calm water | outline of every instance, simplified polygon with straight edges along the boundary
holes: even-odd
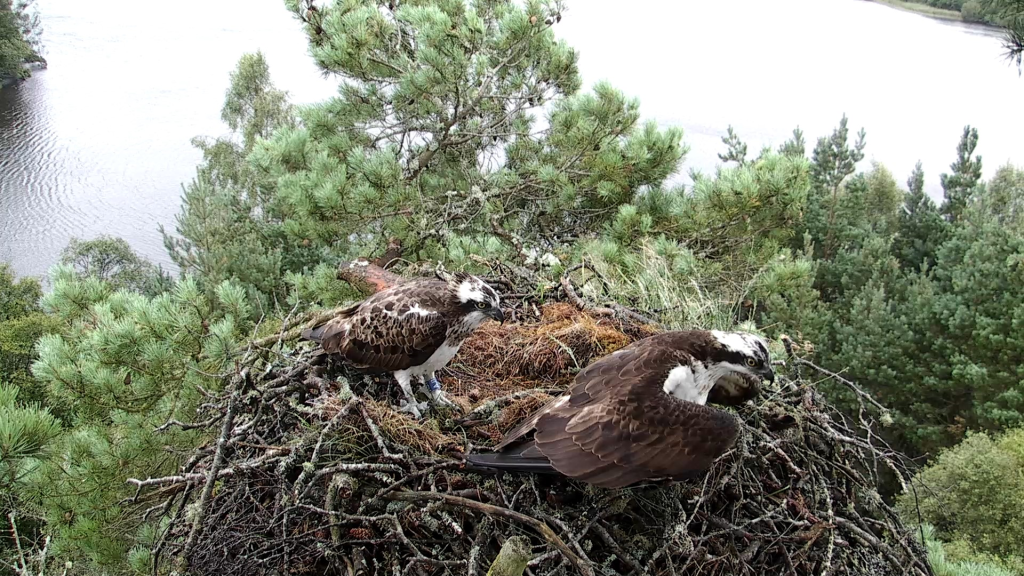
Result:
[[[643,114],[663,124],[682,126],[691,151],[684,168],[713,169],[727,125],[732,124],[755,152],[764,144],[779,145],[798,124],[810,141],[831,131],[845,111],[853,129],[866,128],[868,160],[882,161],[903,181],[919,158],[924,164],[930,194],[939,195],[938,174],[949,166],[964,123],[979,127],[986,177],[1009,159],[1024,160],[1016,145],[1024,131],[1024,115],[1018,113],[1024,82],[1001,58],[998,35],[992,31],[933,20],[862,0],[725,0],[670,3],[647,0],[634,2],[628,10],[620,0],[576,0],[557,30],[580,51],[585,82],[607,79],[641,101]],[[49,67],[18,87],[0,91],[0,260],[10,261],[21,275],[44,274],[69,238],[109,233],[120,235],[153,261],[169,265],[156,225],[173,226],[183,183],[189,180],[200,157],[188,141],[194,136],[223,134],[219,113],[230,72],[242,53],[259,49],[267,55],[275,82],[300,103],[320,100],[334,92],[333,83],[320,77],[307,54],[303,35],[279,0],[184,0],[157,4],[120,1],[41,0]]]

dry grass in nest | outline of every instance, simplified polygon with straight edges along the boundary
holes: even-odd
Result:
[[[454,396],[468,396],[472,391],[475,398],[472,402],[479,402],[521,390],[542,387],[562,387],[570,382],[576,373],[597,358],[611,353],[633,342],[641,334],[627,334],[615,319],[595,318],[566,303],[554,303],[541,308],[541,319],[535,323],[508,325],[489,324],[480,328],[465,342],[451,368],[460,376],[444,386]]]
[[[436,419],[427,419],[417,421],[393,408],[387,400],[379,401],[369,398],[363,398],[368,413],[377,426],[384,437],[397,445],[410,447],[419,452],[426,454],[438,454],[448,451],[460,449],[461,445],[453,438],[441,432]]]
[[[532,413],[551,400],[553,396],[538,393],[509,403],[501,412],[496,422],[497,427],[502,433],[506,433],[524,420]]]

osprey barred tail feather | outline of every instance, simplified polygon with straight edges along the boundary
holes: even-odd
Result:
[[[493,472],[556,473],[604,488],[621,488],[640,481],[660,478],[683,479],[704,471],[733,445],[740,431],[737,419],[728,412],[704,405],[709,401],[734,406],[759,395],[761,378],[775,381],[766,341],[752,334],[711,331],[674,331],[645,338],[595,362],[579,373],[566,393],[550,401],[504,437],[493,453],[466,455],[467,469]]]
[[[302,332],[302,337],[318,343],[326,353],[339,355],[342,359],[356,368],[392,372],[405,395],[401,409],[419,418],[427,404],[416,402],[411,383],[414,377],[422,383],[432,403],[452,405],[441,389],[435,374],[453,358],[467,337],[488,319],[504,322],[498,293],[479,278],[465,273],[454,273],[449,281],[429,279],[411,281],[378,292],[363,301],[343,310],[325,323]]]

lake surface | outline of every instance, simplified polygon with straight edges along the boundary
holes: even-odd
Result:
[[[713,170],[724,147],[720,140],[730,123],[748,143],[751,156],[763,145],[779,145],[800,125],[810,148],[847,113],[852,131],[867,130],[867,159],[883,162],[902,183],[919,159],[924,163],[929,194],[940,196],[939,173],[947,171],[964,124],[978,126],[986,178],[1010,159],[1024,163],[1018,142],[1024,131],[1024,115],[1017,110],[1024,94],[1024,80],[1002,59],[998,31],[935,20],[862,0],[727,0],[673,3],[639,0],[627,6],[619,0],[575,0],[556,30],[577,49],[586,85],[605,79],[641,101],[642,114],[663,124],[681,126],[691,150],[683,169]],[[279,0],[183,0],[159,4],[106,0],[39,0],[49,68],[14,88],[0,90],[0,261],[10,261],[20,275],[44,275],[71,237],[90,238],[103,233],[123,236],[144,256],[171,269],[157,226],[173,228],[183,184],[189,181],[201,156],[189,143],[192,136],[221,136],[227,129],[218,118],[229,76],[241,54],[261,49],[267,55],[274,81],[299,103],[314,102],[334,94],[335,82],[320,76],[308,55],[303,33]]]

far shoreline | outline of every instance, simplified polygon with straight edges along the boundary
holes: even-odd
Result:
[[[987,22],[968,20],[964,19],[962,15],[959,11],[945,9],[933,7],[926,4],[904,0],[869,0],[867,1],[878,3],[899,10],[917,14],[941,20],[960,22],[965,24],[998,30],[1002,30],[1001,26]]]
[[[936,8],[925,4],[900,0],[868,0],[878,3],[897,9],[924,15],[940,19],[947,20],[966,22],[959,11]]]

